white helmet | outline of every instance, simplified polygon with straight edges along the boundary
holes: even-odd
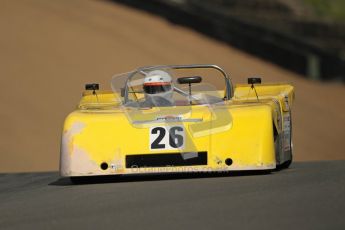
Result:
[[[144,85],[143,83],[144,92],[147,94],[158,94],[167,92],[172,90],[172,80],[171,76],[167,72],[160,70],[156,70],[149,72],[144,79]]]

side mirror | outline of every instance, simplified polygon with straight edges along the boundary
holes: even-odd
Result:
[[[261,84],[261,78],[248,78],[248,84],[254,85],[255,84]]]
[[[190,77],[182,77],[177,79],[177,82],[180,84],[188,84],[189,86],[189,96],[190,104],[192,104],[191,98],[192,96],[192,91],[191,84],[194,83],[200,83],[202,80],[203,79],[199,76],[192,76]]]
[[[89,84],[85,84],[85,90],[90,90],[94,91],[91,93],[94,95],[96,95],[96,90],[99,90],[99,84],[97,83],[93,83]]]
[[[193,76],[189,77],[182,77],[177,79],[177,82],[180,84],[185,84],[200,83],[202,80],[203,79],[199,76]]]
[[[94,90],[99,90],[99,84],[97,83],[92,83],[90,84],[85,84],[85,90],[91,90],[96,91]]]

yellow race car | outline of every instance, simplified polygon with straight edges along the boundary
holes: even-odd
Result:
[[[261,78],[248,78],[247,84],[233,85],[230,78],[223,69],[215,65],[172,65],[168,66],[158,66],[142,67],[128,73],[117,75],[112,78],[110,91],[99,90],[99,84],[87,84],[77,109],[67,116],[63,128],[61,148],[60,174],[64,177],[78,178],[82,176],[179,172],[217,172],[245,170],[269,170],[288,167],[292,163],[291,107],[294,96],[294,87],[289,84],[261,84]]]

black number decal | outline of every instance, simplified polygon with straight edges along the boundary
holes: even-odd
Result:
[[[154,134],[158,134],[157,138],[156,136],[155,138],[151,144],[151,149],[171,149],[183,147],[184,143],[184,131],[183,127],[179,126],[169,128],[167,127],[156,127],[151,130],[151,135]],[[166,136],[167,131],[168,132],[168,136]]]
[[[164,137],[166,132],[164,128],[160,127],[156,127],[151,130],[152,135],[153,134],[157,134],[159,131],[159,134],[157,138],[153,141],[151,145],[151,149],[158,149],[165,148],[165,144],[162,144],[160,143]]]
[[[169,131],[169,142],[170,146],[174,148],[178,148],[182,146],[183,144],[183,136],[181,135],[176,133],[176,131],[183,131],[183,128],[181,127],[172,127]]]

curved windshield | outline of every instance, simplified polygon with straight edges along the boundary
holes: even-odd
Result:
[[[156,107],[198,105],[219,103],[225,100],[230,99],[232,91],[230,81],[224,72],[219,67],[210,65],[193,65],[189,66],[160,66],[140,68],[134,71],[114,76],[111,83],[114,93],[121,95],[123,105],[127,107],[135,107],[139,108]]]

